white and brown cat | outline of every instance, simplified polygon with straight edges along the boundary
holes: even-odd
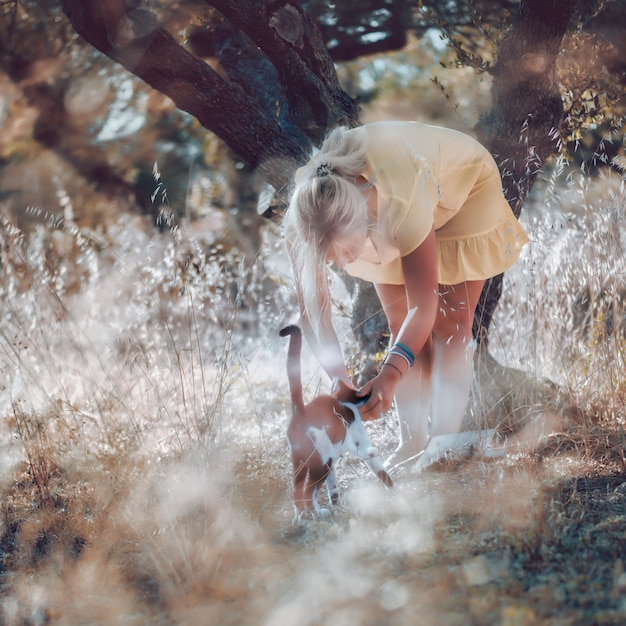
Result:
[[[377,449],[371,444],[359,412],[358,403],[364,401],[339,380],[332,395],[321,395],[305,405],[303,398],[300,364],[302,337],[299,326],[292,325],[281,329],[280,336],[290,336],[287,363],[287,369],[292,407],[292,418],[289,424],[287,435],[292,456],[294,488],[294,501],[297,519],[301,519],[306,513],[329,514],[318,503],[316,497],[320,485],[325,481],[331,502],[334,506],[339,502],[339,489],[335,472],[335,466],[340,457],[348,452],[363,460],[372,472],[388,487],[394,486],[392,480],[384,468]]]

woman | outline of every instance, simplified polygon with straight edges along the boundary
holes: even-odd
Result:
[[[354,129],[338,128],[331,132],[318,153],[296,173],[294,192],[283,223],[293,265],[305,333],[315,355],[328,375],[351,384],[331,317],[326,263],[333,261],[353,276],[373,282],[389,325],[391,346],[378,375],[362,387],[359,394],[370,397],[361,410],[364,420],[375,419],[390,408],[394,399],[400,426],[399,446],[387,465],[395,465],[424,451],[430,436],[458,433],[463,418],[471,384],[473,347],[472,320],[485,279],[501,273],[514,264],[528,239],[504,198],[498,168],[488,151],[473,138],[455,131],[416,122],[377,122]]]

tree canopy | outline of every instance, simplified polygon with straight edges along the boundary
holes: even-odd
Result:
[[[336,77],[333,61],[400,47],[406,43],[407,32],[439,27],[459,50],[461,61],[493,74],[500,86],[494,89],[494,104],[503,108],[518,102],[517,119],[499,122],[489,115],[478,129],[484,138],[513,145],[525,124],[540,126],[542,134],[558,132],[562,115],[561,95],[556,77],[556,63],[566,31],[600,23],[596,14],[606,5],[565,2],[492,3],[436,2],[421,4],[376,0],[360,3],[304,3],[231,0],[178,3],[174,7],[155,5],[153,10],[127,4],[121,0],[98,1],[63,0],[62,5],[74,27],[91,44],[166,95],[225,140],[237,154],[279,186],[286,182],[284,175],[308,153],[307,141],[317,143],[328,128],[338,124],[358,124],[358,103],[343,90]],[[491,34],[500,49],[497,62],[490,64],[476,50],[476,30],[488,35],[490,26],[502,28],[503,15],[514,27],[506,36]],[[172,30],[180,25],[182,13],[187,17],[188,45]],[[216,59],[219,66],[216,72],[202,55]],[[506,81],[517,85],[497,92]],[[610,32],[603,33],[615,47]]]
[[[559,85],[566,104],[566,131],[602,108],[603,91],[623,89],[623,41],[619,34],[624,12],[617,2],[588,1],[559,3],[521,3],[512,0],[459,2],[432,0],[427,2],[376,0],[333,3],[322,0],[300,2],[223,0],[142,3],[119,0],[65,0],[61,5],[76,31],[88,42],[165,95],[222,139],[253,168],[257,168],[278,187],[285,183],[293,166],[306,157],[310,143],[318,143],[328,128],[339,123],[358,124],[358,93],[346,93],[336,78],[335,63],[404,47],[409,35],[418,37],[436,28],[457,51],[457,62],[469,65],[483,73],[505,75],[502,61],[496,69],[496,50],[506,32],[520,16],[537,16],[537,24],[552,25],[565,21],[563,32],[579,36],[576,42],[566,40],[558,56],[560,61],[577,54],[582,35],[584,52],[590,53],[585,69],[579,56],[577,70],[564,77],[572,83]],[[3,3],[3,64],[16,85],[41,62],[56,58],[66,65],[84,55],[97,62],[71,33],[57,6],[27,0]],[[68,116],[62,100],[70,82],[54,78],[51,85],[45,78],[29,88],[29,99],[39,101],[52,111],[37,137],[51,144],[58,140],[58,130]],[[531,36],[533,46],[548,38],[546,29]],[[611,106],[619,97],[613,92]]]

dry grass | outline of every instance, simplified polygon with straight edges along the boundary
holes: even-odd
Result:
[[[624,429],[623,229],[624,193],[619,186],[596,207],[588,199],[598,194],[579,187],[579,215],[555,211],[529,216],[533,243],[509,280],[491,337],[496,360],[523,373],[498,396],[475,389],[481,410],[499,403],[511,417],[505,456],[446,460],[428,473],[397,475],[397,490],[386,493],[357,462],[347,459],[339,470],[346,501],[331,521],[292,525],[289,460],[284,435],[288,409],[283,344],[275,332],[294,309],[284,263],[274,249],[278,240],[269,232],[266,251],[249,272],[234,253],[224,258],[220,242],[147,232],[142,223],[124,219],[98,235],[35,220],[27,234],[6,224],[2,227],[1,410],[0,620],[4,624],[168,624],[350,625],[620,624],[625,622],[626,440]],[[370,426],[373,441],[385,455],[395,446],[395,423],[388,417]],[[321,378],[310,358],[305,358],[306,389],[313,394]],[[536,202],[555,197],[550,189]],[[525,428],[514,426],[520,414]]]

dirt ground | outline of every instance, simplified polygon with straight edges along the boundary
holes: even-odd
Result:
[[[598,425],[583,431],[552,434],[531,452],[510,450],[503,456],[447,459],[421,474],[395,473],[395,490],[387,490],[356,460],[345,458],[338,471],[344,503],[327,519],[293,523],[288,456],[279,420],[264,430],[264,443],[251,446],[246,442],[214,454],[140,467],[119,464],[90,475],[84,468],[51,471],[44,502],[28,468],[3,488],[0,578],[2,625],[24,624],[289,625],[459,625],[616,625],[626,623],[626,471],[623,432]],[[374,425],[372,438],[384,455],[391,450],[390,424]]]
[[[371,477],[361,476],[350,461],[342,474],[354,472],[345,509],[336,513],[332,522],[310,522],[301,526],[276,525],[276,508],[249,511],[268,530],[271,544],[293,568],[293,575],[285,578],[273,592],[290,600],[274,609],[265,623],[415,624],[476,625],[495,624],[590,625],[626,623],[626,479],[623,434],[599,428],[583,440],[565,432],[548,438],[536,451],[491,458],[450,459],[424,473],[396,475],[396,491],[384,494]]]

